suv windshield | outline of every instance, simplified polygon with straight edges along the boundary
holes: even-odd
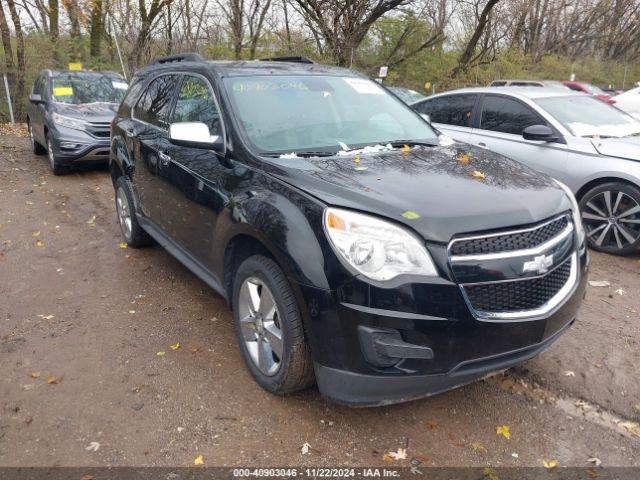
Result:
[[[120,103],[126,92],[128,86],[126,82],[123,78],[112,75],[108,75],[100,73],[84,72],[70,72],[57,75],[52,78],[52,97],[55,103],[74,104],[103,103]]]
[[[590,137],[594,136],[609,137],[623,137],[640,133],[640,123],[625,113],[595,98],[584,95],[552,97],[538,99],[535,101],[576,136]]]
[[[402,140],[408,141],[437,142],[437,133],[414,112],[376,83],[365,78],[330,76],[302,75],[298,76],[268,76],[230,77],[225,79],[225,86],[244,132],[254,147],[262,153],[311,152],[327,153]]]

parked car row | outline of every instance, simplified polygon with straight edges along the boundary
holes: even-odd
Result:
[[[563,334],[574,321],[585,291],[588,271],[587,243],[607,252],[624,253],[637,248],[640,231],[639,173],[633,151],[640,124],[604,102],[565,89],[496,87],[449,92],[418,101],[411,108],[384,87],[357,72],[299,61],[206,62],[193,53],[159,59],[134,75],[111,123],[109,168],[114,187],[117,218],[125,241],[133,248],[157,242],[227,300],[233,312],[236,335],[249,372],[261,387],[282,395],[316,384],[323,395],[349,405],[377,405],[403,401],[452,389],[537,355]],[[32,98],[33,103],[76,94],[74,86],[61,85],[73,89]],[[35,133],[35,116],[30,116],[32,139],[40,146],[53,134]],[[87,130],[86,124],[69,124],[66,128]],[[45,73],[49,87],[56,74]]]

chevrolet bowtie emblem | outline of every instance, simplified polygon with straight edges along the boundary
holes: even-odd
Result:
[[[523,273],[530,272],[535,272],[539,274],[542,274],[548,271],[549,267],[553,266],[553,255],[545,256],[546,255],[535,256],[532,261],[525,262],[523,266]]]

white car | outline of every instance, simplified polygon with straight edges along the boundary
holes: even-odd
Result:
[[[488,87],[456,90],[432,96],[411,105],[413,109],[428,119],[441,131],[458,141],[488,149],[521,162],[537,170],[548,174],[567,185],[577,197],[590,246],[597,250],[615,254],[626,254],[640,251],[640,122],[622,111],[590,95],[542,87]]]
[[[640,120],[640,86],[638,86],[613,97],[611,99],[615,101],[615,106],[620,109]]]

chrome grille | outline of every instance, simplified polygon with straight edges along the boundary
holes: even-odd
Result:
[[[449,245],[449,259],[452,270],[472,311],[477,318],[488,320],[505,320],[538,317],[551,311],[564,300],[573,289],[577,280],[577,263],[573,235],[573,224],[569,213],[544,221],[531,227],[477,235],[470,237],[454,239]]]
[[[452,244],[451,251],[451,255],[469,255],[521,250],[537,246],[553,238],[566,228],[568,223],[568,217],[565,215],[550,222],[536,229],[512,233],[458,240]]]
[[[470,302],[476,310],[496,313],[532,310],[540,308],[559,292],[569,279],[571,270],[571,256],[554,270],[543,276],[525,280],[498,282],[474,285],[468,285],[464,287]]]

